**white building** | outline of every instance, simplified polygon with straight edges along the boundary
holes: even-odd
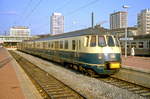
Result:
[[[138,23],[138,33],[139,35],[144,34],[150,34],[150,9],[146,9],[142,10],[138,15],[137,23],[138,21],[137,25]]]
[[[30,29],[27,27],[20,26],[17,26],[10,28],[10,36],[22,36],[20,37],[26,36],[30,36]]]
[[[127,25],[127,12],[122,11],[118,11],[120,12],[117,12],[110,14],[110,29],[112,29],[125,28]]]
[[[53,35],[57,34],[64,33],[64,15],[63,17],[61,13],[53,13],[51,17],[51,24],[50,29],[51,27],[51,32]]]

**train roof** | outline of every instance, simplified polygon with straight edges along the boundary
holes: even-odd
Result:
[[[95,29],[91,28],[86,28],[88,29],[85,29],[74,31],[61,34],[59,34],[51,36],[44,38],[42,38],[35,40],[32,41],[42,41],[56,39],[64,38],[73,37],[85,35],[89,35],[96,34],[102,35],[107,34],[107,30],[103,28],[93,28]]]
[[[134,36],[134,39],[150,39],[150,34],[143,34],[145,35],[140,35]]]

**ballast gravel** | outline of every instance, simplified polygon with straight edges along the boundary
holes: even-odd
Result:
[[[105,83],[102,81],[95,78],[93,78],[86,76],[82,74],[69,69],[63,67],[51,62],[46,61],[42,59],[32,56],[28,54],[23,53],[18,51],[14,51],[24,57],[30,61],[35,64],[42,69],[46,71],[51,75],[58,79],[62,82],[69,86],[73,89],[80,93],[80,94],[84,96],[88,99],[147,99],[143,97],[142,97],[137,94],[135,94],[125,89],[122,89],[107,83]]]

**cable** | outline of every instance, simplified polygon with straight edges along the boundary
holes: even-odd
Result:
[[[66,2],[60,7],[55,10],[56,11],[57,11],[66,7],[71,1],[72,0],[65,0],[68,2]],[[50,24],[51,23],[47,23],[42,25],[41,25],[35,28],[36,29],[40,29],[38,28],[44,27]],[[43,18],[47,17],[46,18],[50,16],[46,16]]]
[[[67,14],[71,15],[81,10],[82,9],[83,9],[89,6],[90,5],[94,4],[100,0],[94,0],[90,2],[89,3],[82,6]],[[57,9],[55,10],[59,10],[63,8],[70,3],[71,0],[70,0],[63,5]],[[50,23],[46,23],[46,24],[40,26],[37,28],[41,27],[40,28],[48,25]]]
[[[31,12],[27,14],[29,15],[26,16],[24,21],[28,19],[31,15],[37,8],[43,0],[39,0],[39,1],[34,7],[31,11]]]
[[[23,10],[19,16],[20,17],[16,19],[16,21],[13,22],[13,24],[17,24],[16,23],[17,20],[20,21],[17,23],[21,23],[21,21],[20,20],[27,11],[31,4],[33,0],[29,0],[29,3],[28,1],[26,6],[25,6]]]
[[[90,2],[89,3],[84,5],[79,8],[78,8],[73,11],[67,14],[71,15],[79,11],[81,11],[81,9],[83,9],[89,6],[90,5],[94,4],[100,0],[94,0]]]
[[[71,1],[72,0],[67,0],[69,1],[65,3],[60,7],[55,10],[56,11],[57,11],[61,9],[61,10],[67,6]]]

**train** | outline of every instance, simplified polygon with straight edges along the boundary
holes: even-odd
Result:
[[[133,40],[129,40],[127,43],[127,54],[130,55],[131,55],[131,49],[134,48],[134,52],[135,56],[142,56],[149,57],[150,55],[150,34],[144,34],[146,35],[142,35],[132,36],[128,38],[133,38]],[[121,46],[122,50],[122,54],[124,54],[125,42],[124,41],[120,41]]]
[[[114,74],[120,70],[121,66],[121,49],[119,41],[115,36],[110,34],[103,30],[98,28],[86,28],[88,29],[84,29],[56,35],[51,36],[44,38],[39,39],[30,41],[26,41],[17,44],[17,49],[24,52],[38,56],[52,61],[64,64],[64,66],[68,66],[72,67],[77,70],[85,73],[91,76],[100,75],[110,75]]]

